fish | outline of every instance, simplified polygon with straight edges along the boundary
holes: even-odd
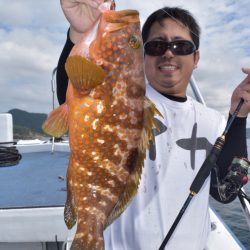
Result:
[[[137,192],[147,151],[151,142],[154,142],[153,129],[158,129],[154,116],[161,115],[152,101],[145,96],[145,81],[143,59],[143,45],[141,36],[139,12],[135,10],[119,10],[110,9],[102,11],[98,22],[87,32],[83,34],[82,38],[73,48],[66,62],[65,67],[69,80],[66,98],[66,102],[51,112],[43,125],[43,130],[48,134],[59,137],[68,132],[69,136],[70,154],[67,173],[67,195],[64,213],[64,219],[69,230],[77,223],[76,233],[71,246],[72,250],[85,250],[104,249],[104,243],[103,232],[115,219],[119,217],[130,203]]]

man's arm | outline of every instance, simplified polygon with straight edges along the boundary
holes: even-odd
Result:
[[[225,143],[220,155],[216,163],[217,165],[217,169],[212,169],[211,176],[211,180],[210,193],[213,198],[220,202],[224,203],[228,203],[232,201],[237,197],[237,193],[229,196],[226,200],[222,200],[219,191],[219,185],[223,183],[223,179],[227,176],[229,166],[231,165],[232,161],[235,156],[247,158],[247,154],[246,131],[246,122],[247,118],[245,117],[243,118],[237,117],[234,121],[226,136]]]
[[[65,63],[68,56],[75,43],[79,41],[83,33],[87,31],[93,24],[97,20],[100,15],[100,12],[98,8],[100,4],[104,2],[104,0],[60,0],[61,6],[64,14],[66,18],[70,23],[70,27],[67,34],[67,39],[63,49],[60,56],[57,67],[56,81],[57,83],[57,96],[59,104],[63,104],[65,102],[68,83],[68,77],[65,70]]]
[[[67,39],[60,56],[59,59],[57,67],[56,79],[57,91],[57,95],[58,101],[60,105],[64,103],[66,99],[66,94],[68,83],[68,77],[65,69],[65,65],[68,55],[69,57],[70,52],[74,45],[72,41],[70,40],[69,35],[69,30],[67,34]]]
[[[236,198],[237,193],[229,197],[225,200],[222,200],[220,196],[218,191],[218,187],[223,181],[223,180],[229,171],[228,169],[231,164],[234,157],[243,157],[247,158],[246,130],[246,122],[247,116],[250,110],[250,68],[242,68],[242,73],[248,74],[243,81],[237,86],[233,92],[231,99],[231,103],[230,114],[234,112],[241,98],[243,98],[244,102],[236,118],[226,136],[225,140],[225,144],[219,157],[217,161],[217,168],[212,169],[211,178],[211,184],[210,193],[215,199],[224,203],[230,202]]]

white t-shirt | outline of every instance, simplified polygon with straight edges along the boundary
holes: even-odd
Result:
[[[106,250],[156,250],[158,249],[189,194],[189,190],[190,186],[205,158],[218,136],[221,135],[225,127],[225,119],[221,114],[214,110],[204,106],[189,97],[185,103],[170,100],[159,93],[148,85],[147,88],[147,95],[156,105],[163,117],[156,117],[161,128],[160,132],[155,131],[155,146],[152,146],[146,158],[138,193],[130,205],[117,220],[106,229],[104,233]],[[210,220],[209,216],[208,205],[210,178],[208,178],[198,194],[194,196],[184,214],[168,243],[165,249],[170,250],[201,250],[205,248],[208,235],[210,231]]]

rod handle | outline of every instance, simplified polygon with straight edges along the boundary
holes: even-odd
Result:
[[[206,179],[209,175],[211,171],[212,168],[216,162],[220,153],[225,142],[225,136],[223,135],[219,137],[218,137],[213,147],[208,156],[202,165],[195,178],[192,183],[190,187],[190,192],[196,194],[198,193]]]

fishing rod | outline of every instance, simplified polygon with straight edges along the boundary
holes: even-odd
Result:
[[[220,154],[225,142],[225,137],[228,132],[228,131],[231,126],[244,102],[245,101],[241,98],[238,105],[236,109],[229,120],[223,133],[220,137],[218,137],[212,149],[202,165],[191,185],[190,188],[190,192],[186,200],[176,218],[167,234],[164,239],[159,249],[160,250],[164,250],[165,247],[172,235],[179,222],[186,210],[193,197],[199,192],[203,184],[209,175],[217,160]]]

